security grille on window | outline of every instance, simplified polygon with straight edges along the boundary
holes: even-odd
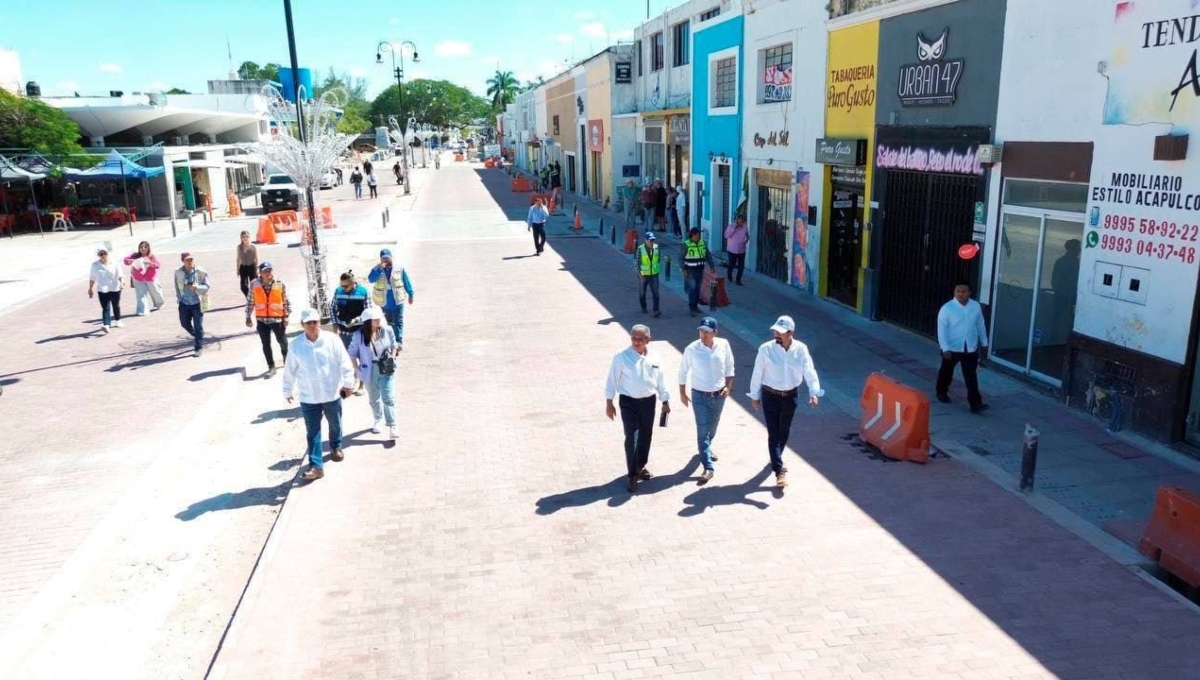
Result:
[[[732,107],[736,105],[736,56],[717,60],[715,68],[716,79],[715,79],[713,108]]]
[[[652,36],[651,43],[651,71],[657,71],[664,68],[664,32],[658,32]]]
[[[792,92],[792,71],[793,45],[789,43],[764,50],[762,86],[762,102],[773,102],[790,101]]]
[[[673,66],[677,67],[689,64],[689,21],[684,21],[672,27],[673,34],[672,38],[673,42]]]
[[[699,20],[702,22],[719,16],[720,12],[720,6],[708,10],[700,14]]]

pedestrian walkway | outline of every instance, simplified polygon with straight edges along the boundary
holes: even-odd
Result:
[[[1131,564],[1145,561],[1133,551],[1152,512],[1157,488],[1175,484],[1200,492],[1200,462],[1189,456],[1138,437],[1106,431],[1106,423],[1064,405],[1036,387],[996,371],[985,370],[980,373],[981,387],[991,408],[981,417],[969,413],[960,376],[956,376],[952,405],[932,403],[933,444],[1009,488],[1015,488],[1020,475],[1022,439],[1026,423],[1041,432],[1036,484],[1039,505],[1059,519],[1107,546],[1116,558]],[[879,371],[932,394],[940,358],[936,342],[890,325],[871,321],[836,303],[817,300],[786,285],[748,272],[743,286],[728,286],[731,306],[712,312],[720,319],[736,320],[749,329],[766,328],[780,313],[792,313],[799,322],[798,334],[807,339],[815,328],[830,332],[830,348],[846,359],[844,368],[863,381],[870,372]],[[625,228],[623,217],[582,198],[577,202],[588,231],[594,233],[600,219],[619,226],[618,246]],[[678,260],[679,239],[659,236],[664,253]],[[682,279],[677,266],[670,285],[683,294]],[[630,309],[636,309],[635,294],[629,298]],[[686,313],[686,305],[675,312]]]
[[[701,487],[691,412],[676,403],[668,427],[656,429],[649,467],[657,475],[632,497],[625,491],[621,426],[604,418],[602,389],[610,355],[628,345],[628,328],[641,321],[633,277],[618,276],[628,259],[597,239],[551,235],[545,256],[530,257],[531,243],[504,219],[528,197],[499,194],[490,221],[471,211],[477,241],[458,223],[450,240],[425,227],[401,245],[421,271],[417,304],[406,315],[406,348],[399,367],[401,440],[393,447],[370,436],[367,405],[349,399],[347,458],[327,467],[326,479],[292,492],[213,668],[210,678],[383,677],[430,678],[910,678],[1189,677],[1200,673],[1200,616],[952,457],[923,466],[882,462],[851,447],[844,437],[856,429],[862,358],[831,322],[798,316],[829,393],[818,409],[803,408],[796,418],[787,459],[791,484],[785,494],[769,485],[764,427],[745,394],[756,345],[770,333],[721,312],[737,361],[738,379],[716,440],[717,478]],[[696,332],[679,294],[667,292],[664,318],[651,320],[655,349],[670,375]],[[445,176],[469,205],[501,182],[463,174]]]

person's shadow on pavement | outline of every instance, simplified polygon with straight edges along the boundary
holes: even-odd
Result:
[[[550,515],[564,508],[585,506],[608,498],[608,507],[619,507],[637,495],[648,495],[662,491],[686,481],[700,466],[699,456],[692,456],[679,471],[668,475],[656,476],[639,483],[637,492],[633,495],[626,489],[627,475],[623,474],[614,480],[604,484],[582,488],[541,498],[536,503],[536,513],[540,515]],[[652,462],[647,468],[653,469]]]
[[[176,518],[182,521],[192,521],[207,513],[224,510],[231,510],[254,506],[278,506],[283,504],[288,492],[294,481],[290,480],[272,487],[249,488],[237,493],[223,493],[192,504],[186,509],[176,514]]]
[[[718,486],[705,486],[683,499],[686,506],[678,514],[682,517],[698,516],[710,508],[721,505],[749,505],[764,511],[770,504],[750,498],[751,493],[770,492],[774,498],[781,498],[783,494],[782,490],[777,488],[766,488],[761,485],[771,476],[771,469],[769,465],[753,478],[741,484]]]

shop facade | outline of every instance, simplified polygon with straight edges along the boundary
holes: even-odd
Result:
[[[814,141],[814,159],[822,168],[821,197],[827,208],[820,223],[823,247],[818,282],[818,294],[863,313],[864,279],[878,273],[869,267],[868,255],[872,228],[871,200],[876,112],[879,22],[874,20],[846,26],[839,23],[829,31],[825,88],[824,136]]]
[[[822,129],[824,114],[822,99],[803,87],[794,88],[792,84],[823,82],[827,35],[824,8],[811,2],[801,8],[790,2],[771,0],[755,3],[755,11],[744,18],[744,74],[741,92],[743,119],[740,144],[747,190],[746,211],[749,239],[746,268],[809,293],[813,292],[820,268],[820,233],[812,228],[821,202],[819,190],[812,192],[815,159],[812,148],[815,132]]]
[[[878,276],[864,276],[864,307],[876,318],[934,338],[938,310],[951,296],[956,283],[967,282],[978,292],[981,272],[979,255],[960,257],[960,247],[984,244],[989,174],[988,154],[992,151],[1004,38],[1005,0],[962,0],[884,19],[879,22],[872,190],[874,211],[868,269],[878,269]]]
[[[574,192],[584,191],[583,174],[577,164],[580,160],[577,148],[580,137],[576,129],[577,109],[576,79],[572,73],[568,71],[550,80],[546,89],[546,126],[541,132],[543,155],[543,164],[552,164],[557,162],[561,167],[561,181],[564,192]]]
[[[999,361],[1059,388],[1061,398],[1115,429],[1129,429],[1165,442],[1200,442],[1200,390],[1195,369],[1197,350],[1196,300],[1200,261],[1200,154],[1187,144],[1189,133],[1200,128],[1200,92],[1195,57],[1199,34],[1193,4],[1187,0],[1140,0],[1136,2],[1073,0],[1035,5],[1028,0],[1011,0],[996,135],[1003,143],[1002,161],[989,189],[997,208],[989,221],[993,343]],[[1045,115],[1032,104],[1054,101],[1054,116]]]
[[[743,116],[741,97],[743,67],[743,17],[740,11],[728,11],[703,23],[693,34],[693,55],[696,63],[693,70],[690,157],[696,160],[691,164],[688,227],[699,227],[712,250],[724,250],[724,232],[743,197],[741,178],[741,135]]]

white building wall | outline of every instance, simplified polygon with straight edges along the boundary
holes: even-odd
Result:
[[[1106,216],[1192,225],[1200,223],[1200,210],[1173,210],[1138,204],[1136,188],[1127,204],[1097,198],[1110,187],[1114,171],[1143,176],[1176,176],[1182,178],[1182,190],[1174,194],[1178,200],[1200,199],[1200,152],[1192,146],[1185,161],[1153,161],[1155,136],[1200,132],[1200,100],[1186,87],[1175,113],[1148,116],[1162,122],[1145,121],[1141,112],[1160,108],[1164,113],[1195,46],[1182,44],[1143,48],[1143,19],[1167,20],[1194,15],[1190,0],[1140,0],[1120,31],[1115,25],[1116,0],[1008,0],[996,141],[1094,142],[1089,208],[1084,241],[1098,240],[1095,246],[1084,245],[1079,274],[1074,329],[1079,333],[1180,364],[1186,359],[1200,258],[1200,242],[1185,240],[1188,235],[1158,236],[1104,227]],[[1124,124],[1103,125],[1109,87],[1120,88],[1117,99]],[[1195,259],[1158,256],[1157,244],[1178,249],[1197,248]],[[1100,238],[1132,238],[1134,246],[1129,253],[1100,245]],[[1000,244],[998,208],[988,216],[988,244]],[[1118,83],[1113,72],[1123,66],[1113,55],[1119,53],[1138,69]],[[1001,205],[1000,172],[994,172],[989,188],[993,205]],[[1134,270],[1140,277],[1138,294],[1131,295],[1120,279]],[[992,289],[993,252],[985,263],[984,291]],[[1103,285],[1103,274],[1118,266],[1111,291]],[[1137,243],[1155,244],[1155,254],[1137,254]]]
[[[787,0],[760,0],[744,12],[743,69],[743,89],[740,98],[743,114],[741,149],[743,165],[750,173],[750,247],[746,267],[752,268],[757,253],[756,224],[758,188],[755,179],[755,168],[790,172],[794,180],[798,169],[810,172],[809,204],[818,206],[818,219],[809,230],[808,260],[815,277],[820,263],[820,208],[823,167],[813,163],[815,140],[824,135],[824,90],[827,47],[826,10],[822,3],[798,3]],[[764,51],[785,44],[792,45],[792,99],[785,102],[763,103]],[[795,220],[793,192],[793,205],[789,209],[789,220]],[[789,263],[792,256],[792,243],[789,237]],[[782,133],[787,133],[787,144],[782,143]]]
[[[0,88],[18,95],[24,95],[24,82],[18,53],[11,50],[0,50]]]

